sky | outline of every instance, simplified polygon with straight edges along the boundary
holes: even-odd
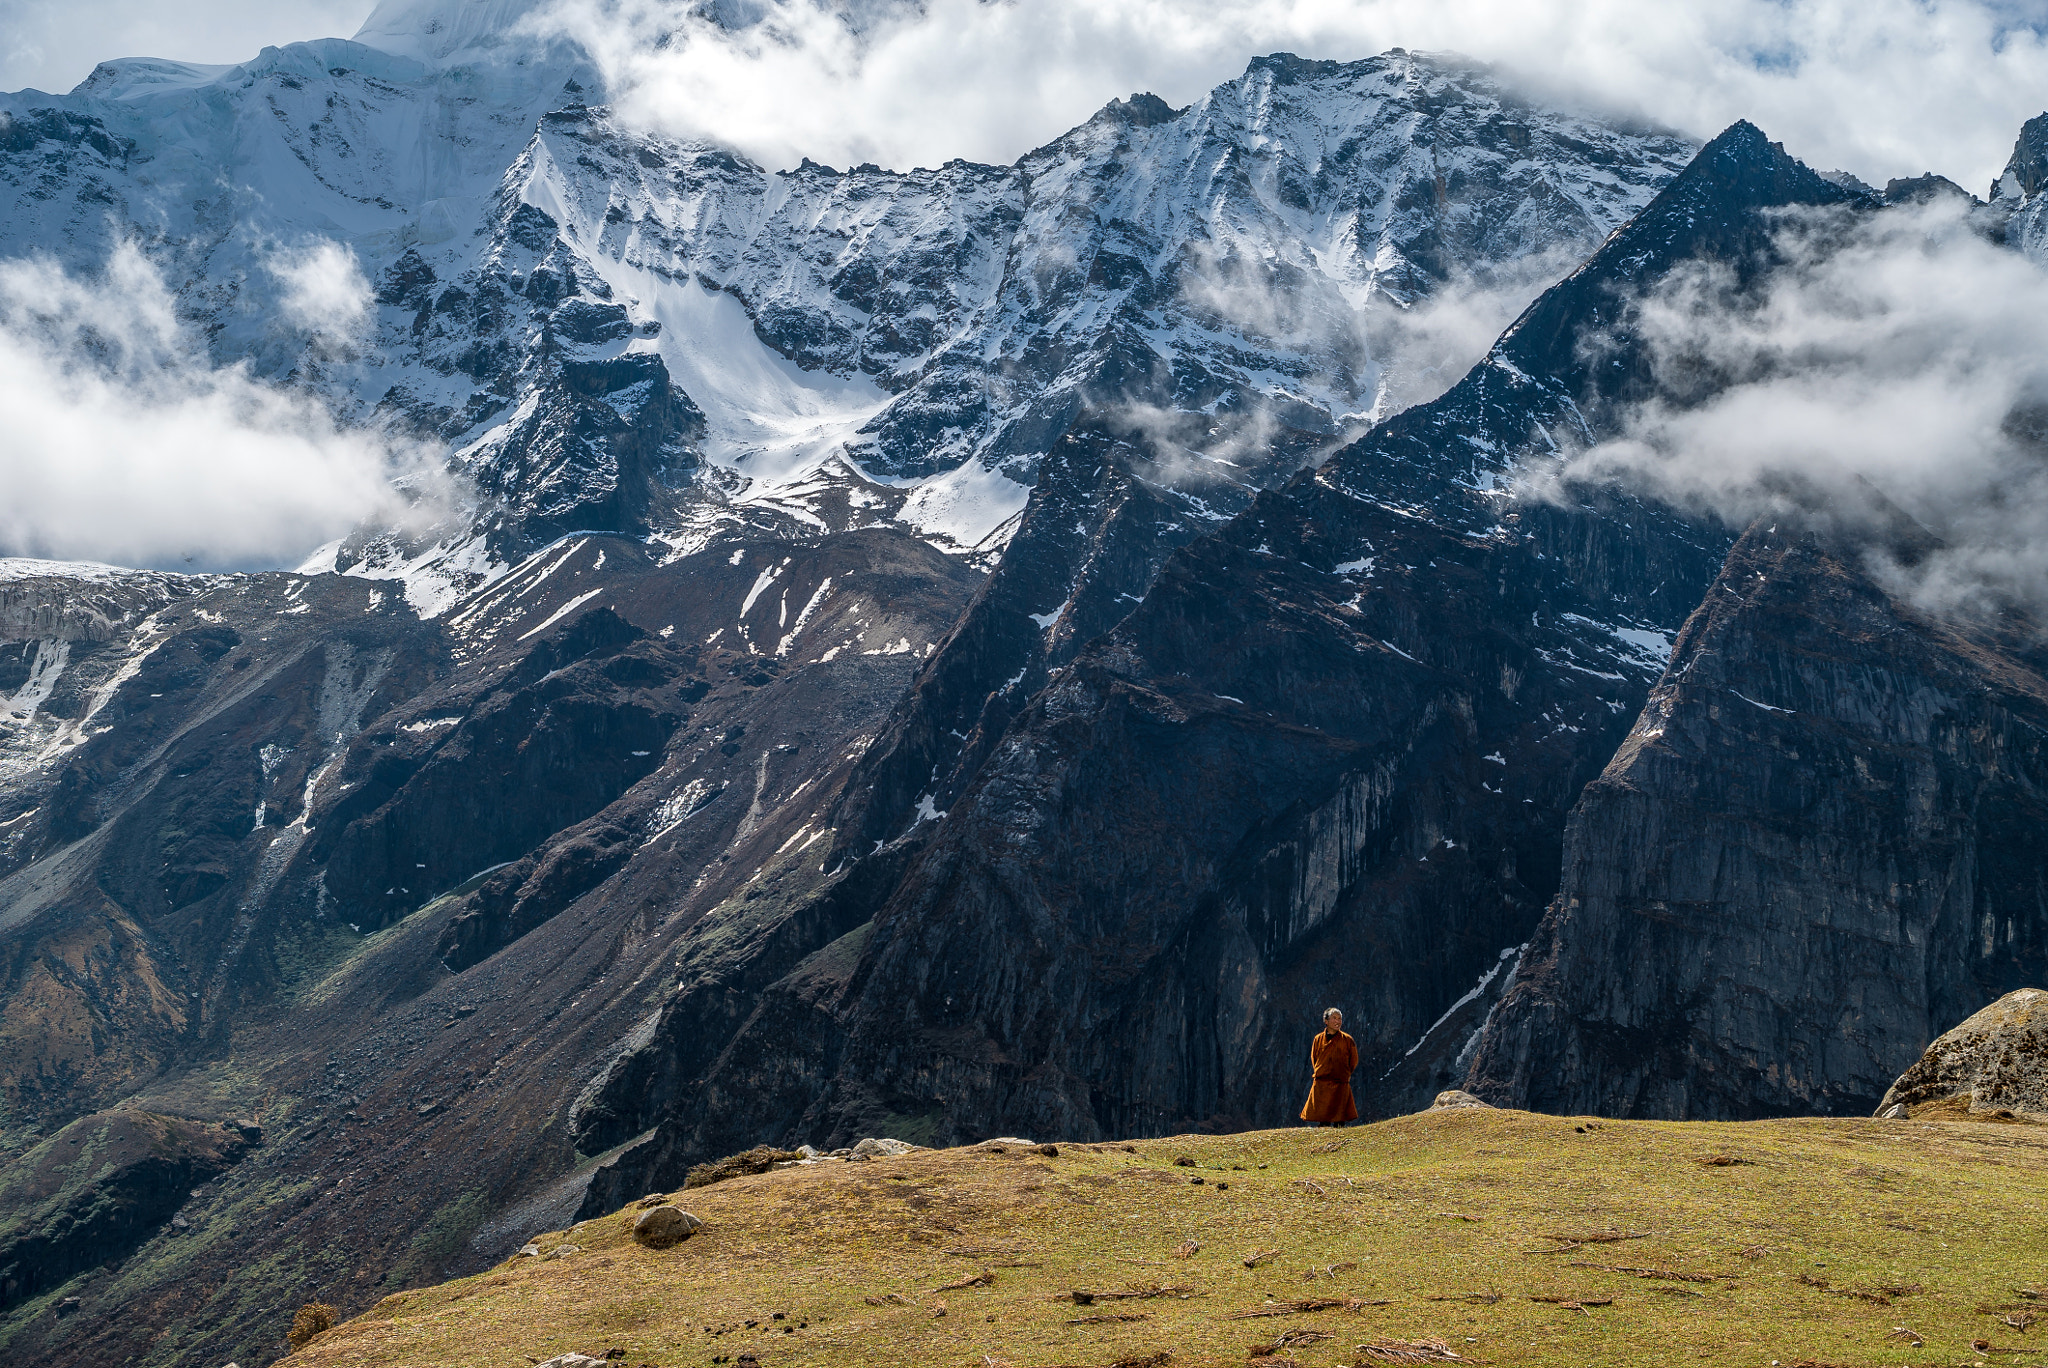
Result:
[[[62,93],[78,83],[103,59],[132,56],[162,57],[205,63],[232,63],[252,57],[263,47],[320,37],[353,35],[371,10],[373,0],[0,0],[0,90],[31,88]]]
[[[736,33],[692,14],[688,0],[540,0],[535,22],[581,37],[600,58],[621,104],[651,124],[718,137],[778,166],[809,156],[829,164],[935,165],[956,156],[1005,163],[1083,119],[1110,97],[1148,89],[1179,105],[1241,72],[1251,56],[1282,49],[1317,58],[1354,59],[1395,46],[1455,50],[1515,68],[1555,96],[1638,113],[1703,138],[1746,116],[1809,162],[1873,180],[1938,170],[1982,195],[2008,155],[2020,121],[2048,107],[2048,0],[1296,0],[774,0],[715,0],[722,13],[756,20]],[[103,57],[141,55],[216,62],[244,60],[265,44],[354,33],[371,8],[361,0],[0,0],[0,89],[69,89]],[[392,0],[398,5],[445,6],[454,0]]]

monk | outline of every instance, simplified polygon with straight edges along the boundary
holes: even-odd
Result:
[[[1310,1093],[1301,1113],[1301,1119],[1312,1125],[1340,1126],[1359,1117],[1349,1081],[1358,1064],[1359,1056],[1355,1041],[1342,1029],[1343,1018],[1341,1011],[1333,1007],[1324,1012],[1324,1029],[1314,1037],[1311,1048],[1312,1082]]]

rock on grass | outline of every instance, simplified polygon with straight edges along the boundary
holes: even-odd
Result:
[[[1916,1063],[1897,1079],[1878,1106],[1878,1116],[1916,1115],[1929,1107],[1963,1115],[2004,1112],[2029,1112],[2048,1115],[2048,990],[2022,989],[2006,995],[1935,1040]]]
[[[673,1246],[701,1229],[703,1222],[693,1215],[673,1205],[662,1205],[643,1212],[634,1222],[633,1233],[636,1240],[650,1248],[663,1249]]]

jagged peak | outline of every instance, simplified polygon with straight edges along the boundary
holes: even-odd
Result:
[[[1270,73],[1277,82],[1287,84],[1333,75],[1344,70],[1346,64],[1328,60],[1307,59],[1288,52],[1276,52],[1251,59],[1246,68],[1246,77],[1259,72]]]
[[[2027,121],[2022,127],[2009,162],[2001,176],[1991,187],[1988,198],[1993,201],[2030,198],[2048,186],[2048,111]]]
[[[1682,174],[1662,193],[1661,198],[1683,196],[1704,182],[1735,190],[1739,199],[1751,203],[1834,203],[1866,197],[1864,192],[1818,172],[1795,157],[1746,118],[1735,122],[1706,144]],[[1659,205],[1654,201],[1642,217],[1655,216]]]
[[[1884,188],[1882,198],[1886,204],[1913,203],[1924,203],[1943,198],[1958,198],[1971,204],[1978,203],[1975,196],[1951,180],[1936,173],[1928,172],[1916,177],[1890,179]]]
[[[1700,160],[1716,159],[1723,160],[1746,158],[1765,160],[1775,157],[1790,160],[1782,144],[1771,140],[1758,126],[1746,119],[1738,119],[1706,144],[1701,150]]]
[[[1125,99],[1111,99],[1089,122],[1114,122],[1133,127],[1148,127],[1170,122],[1186,112],[1187,107],[1175,108],[1156,95],[1149,92],[1138,92]]]

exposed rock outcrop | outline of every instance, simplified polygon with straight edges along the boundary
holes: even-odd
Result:
[[[113,1110],[79,1118],[7,1166],[0,1182],[0,1309],[58,1287],[78,1272],[123,1257],[157,1232],[187,1202],[192,1189],[240,1162],[251,1145],[240,1127],[134,1110]]]
[[[2048,933],[2048,678],[2034,625],[1931,620],[1872,581],[1858,545],[1773,515],[1746,534],[1684,632],[1670,667],[1605,773],[1584,792],[1566,836],[1564,882],[1478,1049],[1466,1087],[1498,1104],[1569,1113],[1704,1119],[1869,1111],[1935,1033],[2013,988],[2038,979]]]
[[[655,1249],[666,1249],[688,1238],[702,1228],[703,1222],[693,1215],[673,1205],[659,1205],[645,1211],[633,1221],[633,1237],[642,1244]]]
[[[1451,1089],[1438,1093],[1429,1110],[1492,1109],[1492,1105],[1470,1093],[1460,1089]]]
[[[2048,992],[2027,987],[2007,994],[1935,1040],[1918,1060],[1900,1076],[1878,1104],[1878,1115],[1887,1115],[1901,1107],[1908,1116],[1927,1106],[1961,1099],[1969,1112],[2022,1111],[2048,1116]]]

